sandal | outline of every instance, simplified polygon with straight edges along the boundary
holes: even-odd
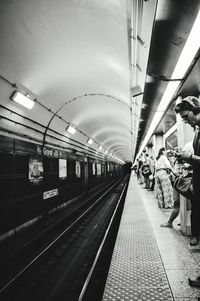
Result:
[[[173,225],[167,222],[162,224],[161,223],[160,227],[173,227]]]

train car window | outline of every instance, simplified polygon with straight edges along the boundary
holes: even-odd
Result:
[[[28,170],[29,159],[28,155],[17,155],[16,153],[15,158],[15,173],[18,174],[27,174]]]
[[[67,161],[67,168],[68,174],[68,178],[71,179],[75,176],[75,162],[73,160],[69,159]]]
[[[101,176],[101,164],[99,163],[97,163],[96,167],[97,165],[97,176]]]
[[[114,164],[110,163],[110,170],[112,173],[113,169],[113,165]]]
[[[13,173],[13,155],[11,154],[4,153],[0,153],[0,175],[9,175]]]
[[[96,164],[94,163],[92,163],[92,175],[96,175]]]
[[[24,141],[19,140],[15,140],[15,152],[21,152],[31,154],[37,154],[37,145],[35,145],[35,144]]]
[[[54,172],[58,173],[59,171],[59,163],[57,158],[52,158],[52,172]]]
[[[13,152],[14,146],[14,139],[12,138],[0,136],[0,150],[3,151],[8,151]]]
[[[7,200],[12,198],[13,186],[13,179],[9,178],[0,178],[1,195],[0,198],[1,201]]]
[[[66,179],[67,177],[67,160],[65,159],[59,159],[59,178],[62,179]]]
[[[81,166],[79,161],[76,161],[75,166],[76,177],[80,178],[81,176]]]
[[[48,173],[50,173],[52,170],[52,163],[51,165],[52,161],[51,158],[45,157],[44,157],[43,161],[43,165],[45,174]]]
[[[28,193],[29,193],[29,185],[27,185],[27,178],[25,177],[20,178],[22,177],[18,178],[16,178],[15,181],[15,197],[19,197],[24,195]]]

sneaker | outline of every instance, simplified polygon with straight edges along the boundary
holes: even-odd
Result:
[[[194,236],[194,238],[193,236],[190,240],[190,245],[193,246],[197,245],[199,242],[199,237]]]
[[[187,279],[189,280],[189,285],[193,287],[200,287],[200,276],[199,276],[195,278],[191,278]]]
[[[163,223],[159,226],[162,227],[173,227],[173,225],[167,222],[165,223]]]

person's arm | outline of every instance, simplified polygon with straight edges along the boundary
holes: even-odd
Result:
[[[200,164],[200,156],[195,155],[190,153],[182,152],[180,155],[183,160],[192,165],[195,164]]]
[[[165,155],[164,158],[164,166],[168,169],[172,170],[172,167],[167,157]]]
[[[191,154],[189,158],[189,162],[191,165],[196,164],[200,164],[200,156],[199,156],[192,154]]]
[[[171,165],[171,164],[167,157],[165,157],[165,165],[167,169],[171,171],[174,175],[178,175],[177,174],[174,169]]]

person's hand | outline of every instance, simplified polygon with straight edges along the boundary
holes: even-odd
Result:
[[[186,162],[190,162],[191,158],[191,153],[186,152],[182,151],[182,152],[177,155],[182,159],[182,160]]]
[[[171,175],[174,176],[178,176],[178,173],[172,168],[170,171]]]

